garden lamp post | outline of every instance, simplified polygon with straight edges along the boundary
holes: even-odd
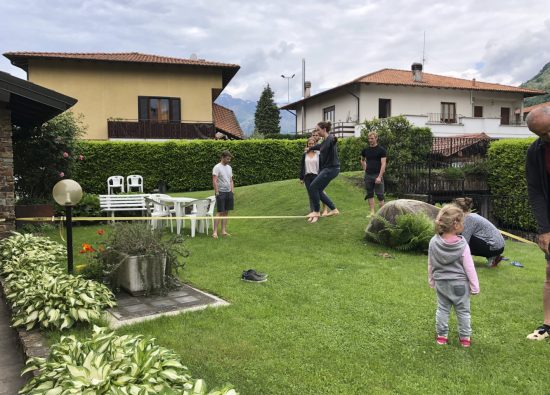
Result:
[[[289,104],[290,100],[289,98],[290,86],[290,79],[294,78],[295,74],[292,74],[292,76],[289,76],[281,75],[281,77],[287,80],[287,101]]]
[[[82,188],[75,180],[65,179],[56,183],[52,192],[54,199],[58,204],[65,207],[66,213],[67,244],[68,273],[73,273],[73,257],[72,234],[72,207],[79,203],[82,197]]]

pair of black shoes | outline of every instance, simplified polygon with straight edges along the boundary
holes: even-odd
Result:
[[[267,281],[267,274],[263,273],[259,273],[257,272],[253,269],[248,269],[250,270],[243,271],[241,278],[242,280],[250,282],[263,282]]]

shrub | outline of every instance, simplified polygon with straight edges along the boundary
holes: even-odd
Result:
[[[2,272],[4,265],[9,264],[11,260],[25,253],[28,253],[34,251],[51,255],[53,260],[58,261],[66,260],[66,247],[46,237],[41,237],[30,234],[24,234],[13,232],[13,236],[0,240],[0,272]]]
[[[31,128],[14,127],[13,134],[13,145],[15,188],[17,195],[28,202],[50,202],[52,188],[56,182],[69,175],[70,171],[69,167],[72,160],[80,155],[75,156],[75,140],[82,135],[85,130],[81,117],[76,117],[72,112],[68,111],[56,117],[39,127]]]
[[[367,239],[389,247],[404,251],[416,250],[419,251],[427,251],[430,239],[434,236],[434,226],[432,221],[423,213],[414,214],[408,213],[397,216],[395,225],[391,223],[382,216],[376,216],[376,219],[384,223],[385,228],[377,233],[367,231],[366,234]]]
[[[525,173],[525,161],[527,150],[533,139],[507,139],[490,143],[488,154],[488,161],[489,173],[488,180],[493,198],[493,214],[503,226],[523,229],[529,231],[537,231],[537,226],[528,201]]]
[[[140,335],[117,335],[113,332],[94,326],[92,337],[80,341],[73,336],[63,336],[57,344],[53,345],[48,358],[33,357],[28,360],[23,373],[37,370],[39,374],[34,377],[21,390],[20,394],[81,394],[86,395],[123,394],[178,394],[197,395],[206,394],[206,387],[203,380],[194,380],[174,352],[157,345],[154,339],[148,339]],[[227,386],[220,390],[210,392],[211,395],[237,395],[234,389]]]
[[[72,208],[72,217],[99,217],[104,215],[104,212],[102,212],[100,207],[99,196],[95,194],[87,193],[83,193],[82,199],[78,204]],[[56,203],[55,206],[56,214],[61,216],[65,216],[65,208],[61,206]]]
[[[378,144],[386,148],[388,158],[386,171],[390,178],[398,178],[399,174],[408,166],[412,163],[423,162],[426,160],[432,149],[432,134],[430,129],[417,127],[412,124],[403,116],[393,117],[373,120],[364,122],[361,132],[361,139],[365,148],[368,144],[367,135],[369,131],[374,131],[378,133]]]

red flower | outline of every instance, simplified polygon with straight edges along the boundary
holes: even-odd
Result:
[[[83,155],[79,155],[79,159],[80,161],[84,160],[84,156]]]
[[[80,250],[80,253],[95,252],[95,251],[92,246],[92,245],[87,243],[83,243],[82,246],[82,250]]]
[[[64,172],[60,172],[59,175],[59,177],[63,178],[65,175],[65,173]]]
[[[64,158],[68,158],[69,157],[69,153],[68,152],[64,152],[63,155]]]
[[[100,235],[104,235],[105,231],[103,229],[99,229],[98,231],[97,229],[97,234]]]

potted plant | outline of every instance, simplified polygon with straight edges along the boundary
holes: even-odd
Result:
[[[189,255],[183,244],[183,238],[176,236],[162,238],[162,230],[152,230],[147,225],[138,223],[119,223],[113,227],[107,239],[106,247],[101,255],[105,266],[104,272],[109,274],[113,289],[121,288],[135,296],[162,291],[171,285],[173,279],[173,272],[183,267],[183,259]]]

